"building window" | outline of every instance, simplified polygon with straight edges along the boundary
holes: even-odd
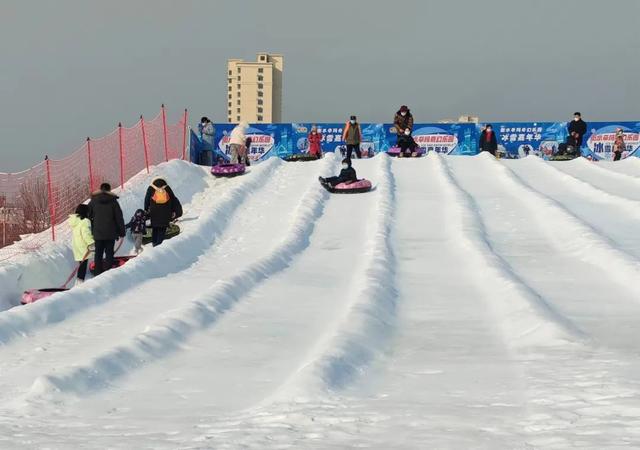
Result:
[[[260,57],[260,61],[266,61],[266,57],[265,55],[261,55]]]
[[[258,84],[258,89],[263,89],[264,87],[265,86],[261,83]]]
[[[258,73],[263,73],[263,68],[258,68]]]
[[[240,90],[241,89],[241,85],[239,84],[237,84],[237,89]]]
[[[263,81],[263,77],[264,78],[262,75],[258,75],[258,81]]]
[[[228,110],[228,116],[231,117],[232,111],[233,110]]]
[[[230,70],[229,69],[228,75],[232,75],[232,71]]]
[[[257,93],[258,97],[263,97],[263,93],[262,91],[258,91]]]
[[[232,86],[229,86],[228,89],[230,92],[232,90]]]
[[[237,100],[237,105],[240,105],[241,103],[241,101],[239,100]]]
[[[238,98],[239,97],[241,96],[241,92],[239,90],[237,93]]]
[[[228,98],[231,99],[232,98],[232,94],[228,94]]]
[[[231,107],[232,106],[232,102],[228,102],[228,106]]]
[[[237,108],[237,113],[240,113],[241,112],[241,108]]]
[[[237,116],[237,121],[239,122],[241,120],[240,116]]]
[[[263,101],[262,99],[258,99],[257,102],[258,105],[263,105]]]
[[[263,117],[262,115],[258,115],[257,118],[258,121],[261,122],[263,121]]]
[[[258,113],[263,113],[263,109],[262,107],[258,107],[257,109]]]
[[[239,66],[237,69],[238,74],[239,73],[241,72],[241,68]]]
[[[238,83],[239,82],[241,81],[241,77],[239,75],[237,78]]]

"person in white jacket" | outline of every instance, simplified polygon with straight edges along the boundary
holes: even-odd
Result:
[[[245,132],[249,125],[245,122],[241,122],[231,131],[230,138],[231,163],[238,164],[245,159],[246,155],[246,151],[245,144],[246,139]]]

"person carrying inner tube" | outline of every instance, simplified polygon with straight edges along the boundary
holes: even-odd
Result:
[[[397,157],[410,156],[417,150],[418,146],[417,144],[411,135],[411,131],[409,128],[405,128],[404,133],[398,136],[397,140],[397,144],[400,149],[400,152]]]
[[[327,185],[334,187],[341,183],[350,184],[354,182],[358,181],[355,169],[351,166],[351,159],[345,158],[342,162],[342,169],[339,175],[337,176],[327,178],[319,177],[320,184]]]

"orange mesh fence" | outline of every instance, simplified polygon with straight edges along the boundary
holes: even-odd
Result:
[[[164,106],[153,120],[146,121],[142,118],[132,127],[120,126],[109,135],[96,139],[87,139],[84,145],[66,157],[59,160],[48,159],[26,171],[15,173],[0,173],[0,261],[7,260],[17,255],[36,250],[46,243],[68,236],[70,231],[60,226],[75,209],[78,204],[83,202],[105,181],[115,188],[120,187],[141,171],[149,171],[149,167],[172,159],[183,159],[186,154],[187,111],[176,124],[167,124]]]

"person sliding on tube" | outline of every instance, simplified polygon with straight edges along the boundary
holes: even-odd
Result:
[[[403,134],[399,135],[397,139],[397,144],[400,149],[400,154],[399,152],[398,157],[408,156],[412,156],[417,150],[418,146],[417,144],[411,135],[411,130],[408,128],[406,128]]]
[[[320,184],[327,185],[334,187],[340,183],[350,184],[356,181],[358,181],[355,169],[351,165],[351,159],[345,158],[342,162],[342,169],[339,175],[337,176],[327,178],[319,177]]]

